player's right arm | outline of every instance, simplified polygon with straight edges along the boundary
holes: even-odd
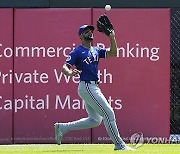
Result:
[[[71,69],[74,64],[76,63],[77,59],[78,56],[76,51],[74,50],[72,51],[71,51],[67,58],[65,63],[62,67],[62,70],[61,70],[63,74],[67,75],[68,76],[76,76],[81,73],[81,71],[77,69]]]
[[[64,72],[62,73],[68,76],[76,76],[82,72],[76,69],[74,69],[72,70],[70,65],[66,63],[62,66],[62,70],[60,71]]]

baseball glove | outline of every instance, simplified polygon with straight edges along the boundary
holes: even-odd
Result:
[[[98,18],[97,23],[97,30],[100,32],[105,33],[105,35],[109,36],[112,31],[114,30],[113,27],[112,23],[110,21],[106,15],[102,15]]]

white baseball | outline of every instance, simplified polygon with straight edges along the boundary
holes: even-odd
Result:
[[[110,11],[111,9],[111,5],[106,5],[105,8],[106,11]]]

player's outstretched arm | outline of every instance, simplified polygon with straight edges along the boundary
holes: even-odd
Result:
[[[60,71],[64,72],[62,73],[68,76],[75,76],[81,73],[82,72],[76,69],[71,70],[71,66],[67,64],[65,64],[62,66],[62,70]]]
[[[115,34],[114,30],[110,33],[109,37],[110,41],[110,51],[107,51],[107,58],[112,57],[116,57],[117,55],[117,44],[115,36]]]

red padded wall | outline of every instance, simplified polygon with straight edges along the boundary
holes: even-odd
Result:
[[[12,76],[13,68],[13,9],[0,9],[0,24],[1,22],[0,31],[0,144],[7,144],[12,143],[12,139],[13,133],[12,135],[13,123],[13,115],[12,111],[13,105],[13,74]]]

